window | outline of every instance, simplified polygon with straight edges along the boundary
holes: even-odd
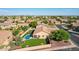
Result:
[[[34,35],[34,38],[37,38],[37,35]]]
[[[40,37],[40,35],[37,36]]]
[[[41,36],[44,37],[44,35]]]

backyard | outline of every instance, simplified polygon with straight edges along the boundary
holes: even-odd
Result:
[[[29,46],[35,46],[42,45],[46,44],[46,43],[45,39],[31,39],[26,41],[25,40],[25,44]]]
[[[16,42],[12,44],[13,49],[14,47],[13,48],[14,44],[16,49],[17,49],[29,47],[41,45],[47,44],[46,43],[45,39],[33,39],[22,41],[20,38],[18,41],[14,41]]]

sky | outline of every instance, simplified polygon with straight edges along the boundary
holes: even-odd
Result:
[[[74,15],[75,16],[79,16],[79,8],[0,8],[0,16],[7,15],[34,15],[38,16],[42,15],[46,15],[51,16],[49,15],[54,16],[70,16]]]

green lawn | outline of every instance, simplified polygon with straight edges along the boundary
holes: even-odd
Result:
[[[32,46],[36,46],[44,44],[46,44],[46,43],[45,39],[32,39],[28,40],[24,43],[27,45]]]

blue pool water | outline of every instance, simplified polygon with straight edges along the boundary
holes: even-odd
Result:
[[[28,40],[33,36],[31,34],[27,34],[24,38],[27,40]]]

